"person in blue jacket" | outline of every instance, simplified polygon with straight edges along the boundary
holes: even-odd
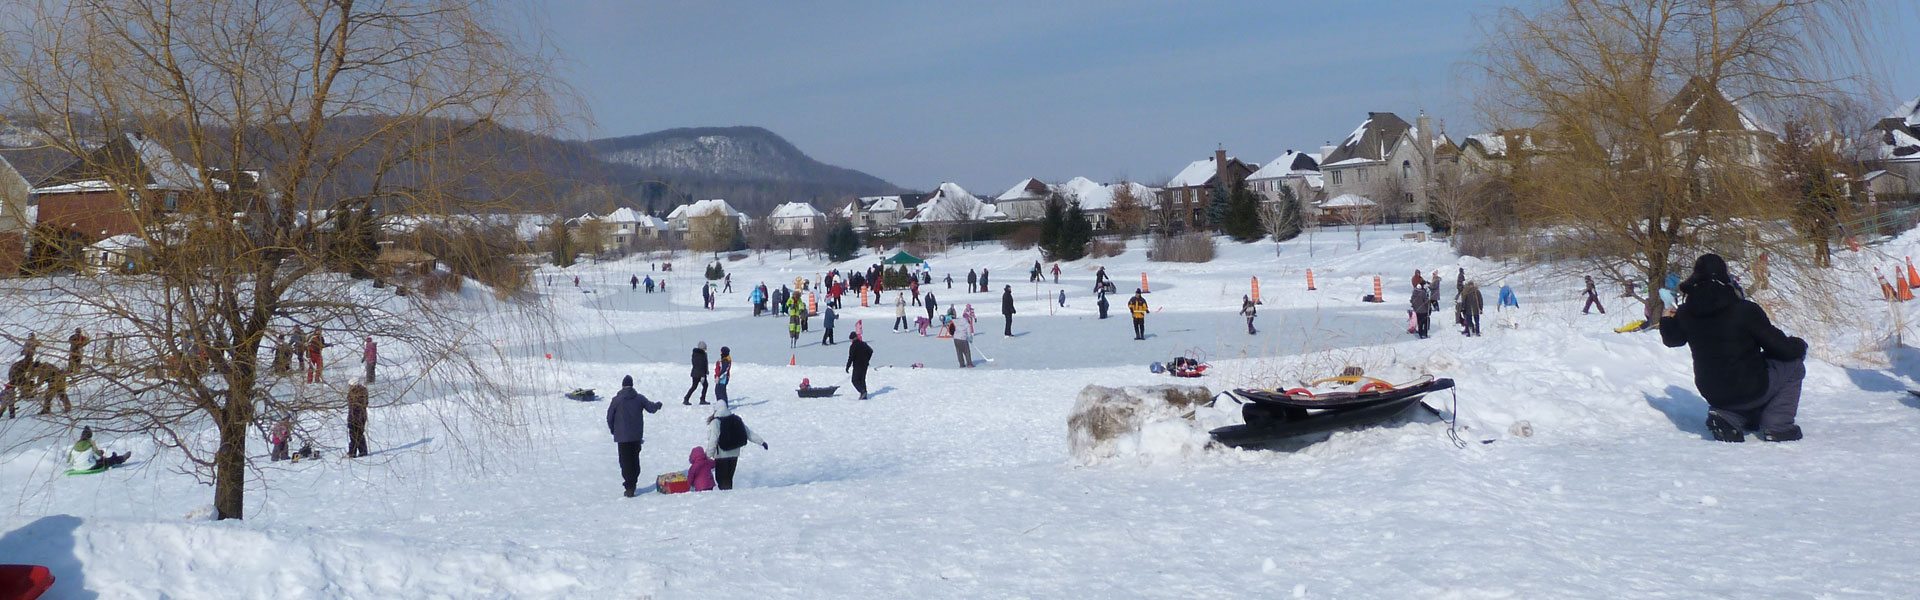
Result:
[[[625,376],[622,381],[622,389],[610,400],[606,418],[608,428],[616,443],[625,497],[634,497],[636,482],[641,469],[639,457],[644,439],[645,414],[657,412],[663,405],[649,400],[634,389],[631,376]]]

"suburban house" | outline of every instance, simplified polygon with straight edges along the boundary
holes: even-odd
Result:
[[[259,171],[199,170],[181,161],[160,142],[135,131],[109,137],[105,143],[40,181],[31,193],[37,206],[35,227],[48,230],[54,238],[41,240],[54,246],[50,250],[81,260],[81,249],[111,237],[139,232],[140,224],[162,216],[192,209],[191,202],[207,200],[220,203],[217,213],[268,214]],[[213,189],[202,190],[203,182]]]
[[[1920,97],[1900,106],[1890,115],[1877,122],[1872,128],[1880,137],[1875,145],[1877,168],[1899,178],[1906,186],[1902,192],[1908,197],[1920,194],[1920,176]],[[1879,185],[1891,185],[1886,182]]]
[[[791,236],[805,236],[824,226],[825,214],[806,202],[788,202],[780,205],[771,211],[768,217],[773,232],[778,235]]]
[[[1319,166],[1319,156],[1309,153],[1298,152],[1290,149],[1249,176],[1248,182],[1251,189],[1262,196],[1263,202],[1276,203],[1282,199],[1283,190],[1290,190],[1301,205],[1303,212],[1312,213],[1315,204],[1322,199],[1323,184]]]
[[[672,233],[684,234],[688,231],[691,220],[696,218],[717,216],[725,218],[734,229],[738,230],[743,220],[743,214],[734,208],[725,199],[708,199],[677,206],[666,218]]]
[[[1095,230],[1106,230],[1109,226],[1109,212],[1112,207],[1118,191],[1124,188],[1133,196],[1143,210],[1150,209],[1153,199],[1157,197],[1158,190],[1135,182],[1124,182],[1112,184],[1102,184],[1083,177],[1076,177],[1066,183],[1055,187],[1059,195],[1067,200],[1077,202]]]
[[[1355,195],[1372,201],[1382,208],[1385,217],[1410,218],[1425,214],[1440,168],[1450,168],[1458,162],[1459,150],[1443,133],[1433,128],[1429,117],[1423,113],[1417,117],[1417,125],[1408,123],[1391,112],[1369,112],[1368,117],[1337,146],[1324,147],[1319,167],[1323,177],[1325,195],[1334,198],[1345,195]]]
[[[1212,201],[1212,189],[1217,188],[1229,188],[1253,174],[1258,168],[1227,156],[1225,150],[1216,150],[1213,157],[1190,163],[1160,189],[1159,200],[1167,209],[1172,222],[1159,225],[1173,229],[1202,229],[1208,227],[1207,209]]]
[[[631,251],[644,242],[660,239],[668,225],[666,221],[628,207],[622,207],[598,219],[611,227],[610,236],[615,247],[624,251]]]
[[[1886,202],[1904,202],[1912,199],[1913,194],[1910,180],[1900,174],[1884,169],[1867,172],[1859,178],[1860,190],[1864,196],[1864,200],[1870,204],[1876,204]]]
[[[35,222],[37,208],[33,194],[34,185],[73,161],[72,156],[58,149],[46,147],[0,149],[0,278],[18,274],[24,263],[28,248],[29,232]]]
[[[1379,223],[1383,213],[1377,203],[1363,196],[1349,193],[1340,195],[1326,200],[1317,205],[1317,222],[1322,225],[1361,225]]]
[[[840,216],[849,220],[857,230],[869,232],[888,232],[896,230],[906,208],[915,205],[920,197],[916,195],[894,195],[890,196],[874,196],[857,198],[839,211]]]
[[[1745,108],[1727,98],[1716,86],[1696,77],[1688,81],[1665,107],[1662,116],[1668,123],[1665,137],[1670,155],[1679,157],[1691,146],[1703,144],[1717,147],[1713,154],[1734,157],[1738,165],[1759,171],[1767,168],[1769,148],[1778,143],[1778,135],[1762,125],[1760,120]]]
[[[1054,187],[1033,178],[1027,178],[996,198],[995,204],[1011,221],[1032,221],[1044,218],[1047,200],[1055,194]]]
[[[960,224],[976,222],[1004,220],[1008,218],[992,204],[985,202],[974,196],[958,185],[950,182],[944,182],[920,204],[907,210],[905,216],[900,219],[900,224]]]

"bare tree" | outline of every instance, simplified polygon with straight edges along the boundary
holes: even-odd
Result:
[[[582,249],[596,260],[610,249],[613,243],[612,228],[611,224],[599,218],[583,219],[573,232],[577,248]]]
[[[191,3],[25,1],[13,3],[0,46],[0,85],[8,113],[49,132],[49,141],[82,159],[59,176],[85,190],[85,196],[42,197],[42,220],[59,214],[91,225],[66,232],[87,243],[115,233],[143,248],[135,273],[87,271],[32,280],[16,288],[52,315],[118,340],[113,359],[79,363],[70,381],[89,391],[63,420],[99,430],[150,434],[161,446],[177,448],[213,486],[216,518],[243,518],[250,431],[261,414],[341,410],[341,385],[291,383],[259,359],[296,325],[353,348],[362,335],[378,336],[390,355],[411,361],[395,391],[423,384],[461,389],[459,404],[493,416],[512,412],[481,345],[470,339],[472,316],[415,294],[403,296],[329,269],[326,248],[344,238],[327,215],[378,208],[380,222],[441,220],[484,213],[534,188],[503,156],[468,149],[460,142],[510,126],[538,132],[558,124],[546,58],[523,50],[485,4],[460,0],[313,3],[288,0],[199,0]],[[352,269],[400,276],[389,262]],[[431,264],[415,264],[426,276],[441,277]]]
[[[717,253],[726,251],[732,248],[734,239],[738,231],[733,220],[727,215],[717,210],[708,214],[688,218],[688,228],[686,243],[689,250],[696,252],[706,252]]]
[[[1268,234],[1275,242],[1275,253],[1279,255],[1282,242],[1296,237],[1302,232],[1304,223],[1304,207],[1291,187],[1283,185],[1280,188],[1280,199],[1273,201],[1260,203],[1261,221],[1265,226]]]
[[[1783,223],[1790,203],[1779,202],[1765,148],[1776,141],[1758,122],[1766,112],[1796,102],[1818,102],[1834,93],[1840,80],[1831,72],[1848,63],[1839,47],[1865,29],[1872,11],[1858,2],[1793,0],[1557,0],[1534,8],[1504,10],[1483,51],[1488,90],[1481,97],[1488,123],[1498,129],[1529,128],[1538,133],[1539,151],[1511,166],[1519,219],[1554,232],[1556,248],[1540,258],[1572,258],[1586,271],[1620,282],[1660,283],[1680,266],[1681,253],[1710,248],[1726,253],[1748,253],[1769,236],[1752,236],[1751,223]],[[1649,294],[1644,304],[1650,319],[1662,310],[1658,294]]]

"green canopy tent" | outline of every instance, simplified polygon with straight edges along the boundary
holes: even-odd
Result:
[[[903,250],[884,260],[882,264],[891,265],[900,265],[925,264],[924,260],[908,253]]]

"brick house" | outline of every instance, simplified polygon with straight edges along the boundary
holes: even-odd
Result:
[[[1166,215],[1168,222],[1158,225],[1172,230],[1205,229],[1211,226],[1207,218],[1207,209],[1212,201],[1212,191],[1217,187],[1225,189],[1243,181],[1257,171],[1256,167],[1226,155],[1225,150],[1216,150],[1213,157],[1191,163],[1160,188],[1159,199],[1161,206],[1154,213]]]

